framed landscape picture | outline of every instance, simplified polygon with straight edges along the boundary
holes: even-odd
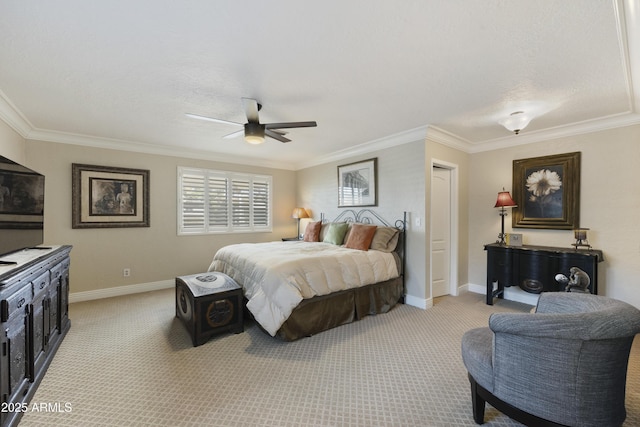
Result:
[[[513,209],[512,224],[513,228],[572,229],[579,227],[580,187],[580,152],[516,160],[513,161],[513,198],[518,206]]]
[[[149,227],[149,171],[145,170],[78,164],[72,164],[72,228],[105,228],[128,227]]]
[[[354,163],[338,166],[338,207],[354,207],[377,206],[377,158],[374,158]]]

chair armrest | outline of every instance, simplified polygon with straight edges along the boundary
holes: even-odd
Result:
[[[617,302],[605,297],[595,297],[589,294],[584,294],[560,292],[544,292],[539,297],[535,312],[538,313],[572,313],[589,312],[597,310],[613,303]]]
[[[537,313],[493,313],[489,319],[489,327],[495,333],[505,333],[530,337],[542,338],[569,339],[581,338],[581,331],[586,332],[588,329],[584,323],[589,321],[584,318],[584,313],[573,314]]]
[[[583,313],[495,313],[490,316],[489,326],[494,333],[505,333],[524,336],[541,338],[590,340],[601,339],[611,339],[632,336],[640,331],[640,318],[638,314],[638,310],[631,306],[624,304],[611,306],[603,310]]]

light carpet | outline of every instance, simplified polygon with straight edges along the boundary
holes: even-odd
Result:
[[[399,305],[387,314],[368,317],[360,321],[290,343],[279,341],[267,335],[252,323],[245,323],[245,333],[216,336],[202,346],[194,347],[182,323],[175,317],[174,290],[168,289],[140,294],[72,304],[70,308],[71,328],[32,401],[51,410],[26,412],[19,426],[453,426],[475,426],[472,416],[469,384],[460,353],[460,341],[464,332],[475,327],[486,326],[490,313],[502,311],[528,311],[530,306],[502,300],[491,306],[484,304],[484,296],[470,293],[460,296],[439,298],[433,308],[425,311],[406,305]],[[640,425],[640,347],[634,345],[627,388],[627,426]],[[516,426],[520,425],[487,405],[485,426]]]

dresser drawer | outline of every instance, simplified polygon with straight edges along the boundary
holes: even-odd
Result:
[[[45,272],[32,281],[34,298],[38,296],[42,292],[46,291],[49,285],[50,281],[50,277],[49,270]]]
[[[69,269],[70,259],[66,258],[51,268],[50,273],[50,280],[52,283],[58,281],[64,272],[65,271]]]
[[[2,322],[6,322],[15,314],[20,313],[24,314],[26,307],[32,300],[32,291],[31,286],[27,286],[9,297],[0,301],[0,317]]]

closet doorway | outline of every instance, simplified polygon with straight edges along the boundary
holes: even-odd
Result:
[[[445,295],[457,295],[457,169],[456,165],[440,162],[434,160],[432,164],[431,187],[431,204],[430,208],[431,218],[430,242],[431,246],[430,252],[431,260],[431,297],[434,298]]]

